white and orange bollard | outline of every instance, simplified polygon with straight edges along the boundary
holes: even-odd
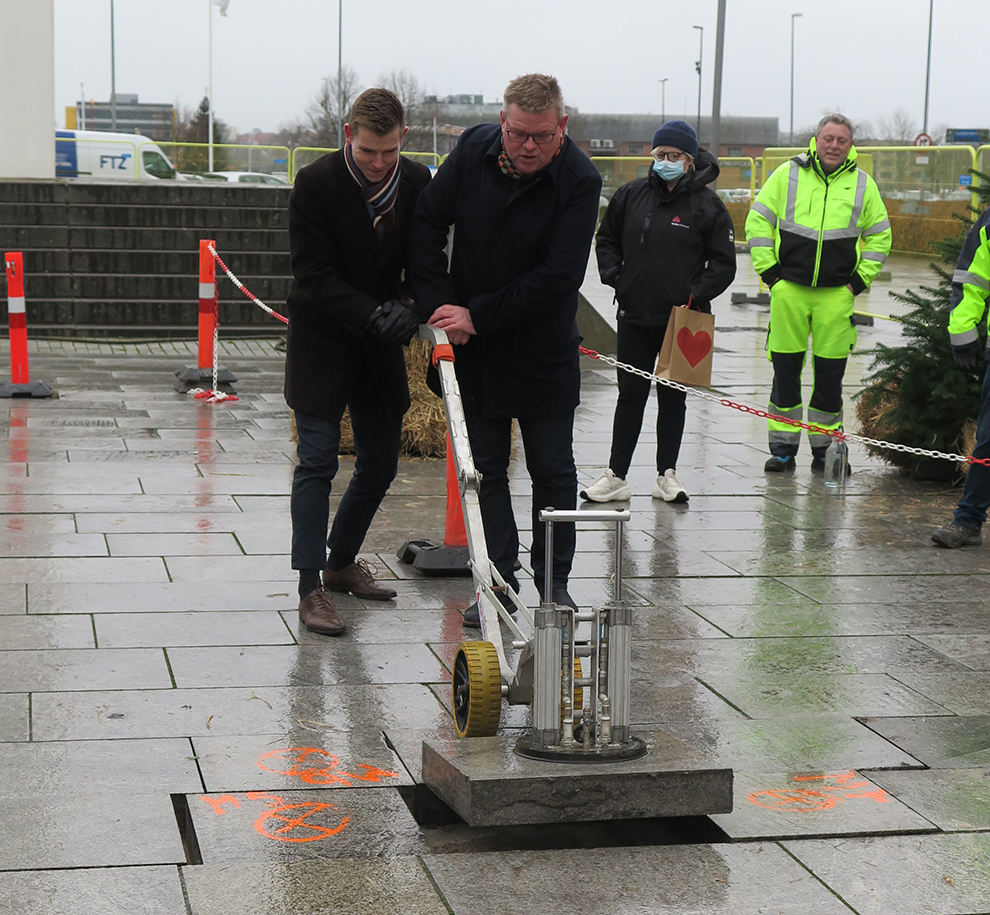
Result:
[[[174,388],[178,391],[186,392],[205,383],[212,385],[216,371],[216,386],[229,385],[238,380],[228,369],[215,364],[217,355],[215,350],[218,330],[216,279],[216,263],[211,247],[215,250],[215,240],[202,239],[199,246],[199,299],[198,322],[198,362],[196,366],[187,366],[176,370],[177,381]]]
[[[52,396],[52,390],[40,381],[30,382],[26,319],[26,303],[23,273],[23,258],[21,252],[6,252],[5,256],[10,352],[11,382],[0,385],[0,397],[28,397],[47,398]]]

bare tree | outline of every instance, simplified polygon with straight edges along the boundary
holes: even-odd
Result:
[[[893,145],[911,145],[919,132],[917,124],[906,110],[898,107],[890,118],[879,118],[877,128],[877,139],[887,142]]]
[[[409,130],[403,141],[403,148],[407,151],[429,151],[433,149],[433,123],[439,109],[436,102],[427,102],[425,90],[414,75],[403,69],[379,75],[378,85],[395,93],[403,105]]]
[[[335,74],[323,80],[316,96],[306,109],[306,114],[312,134],[313,145],[334,148],[338,147],[338,82]],[[356,72],[350,66],[345,66],[342,70],[340,85],[340,123],[346,122],[349,110],[355,98],[360,92],[360,83]]]

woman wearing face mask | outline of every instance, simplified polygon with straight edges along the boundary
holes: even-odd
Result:
[[[597,234],[596,251],[601,281],[615,288],[618,328],[617,359],[652,373],[660,350],[672,308],[686,305],[710,314],[712,300],[731,284],[736,270],[733,228],[727,210],[710,185],[720,173],[715,156],[699,146],[695,130],[683,120],[672,120],[662,125],[654,134],[651,172],[618,188],[610,202]],[[626,478],[637,443],[651,382],[620,369],[609,466],[597,481],[580,492],[582,499],[596,502],[623,501],[632,498]],[[686,394],[657,383],[657,479],[652,488],[651,497],[674,503],[688,502],[688,494],[676,471],[686,412]]]

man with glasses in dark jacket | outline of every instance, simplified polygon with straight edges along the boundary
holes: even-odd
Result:
[[[551,595],[544,595],[545,533],[537,512],[549,506],[562,510],[576,507],[577,479],[572,447],[573,415],[580,398],[579,338],[576,323],[578,290],[584,279],[599,206],[601,179],[595,167],[565,134],[567,118],[559,85],[551,75],[531,74],[513,79],[504,92],[500,123],[467,129],[419,199],[410,230],[410,275],[421,318],[446,332],[455,349],[455,369],[463,399],[474,462],[481,474],[480,503],[490,559],[509,587],[519,590],[515,572],[519,543],[508,484],[512,420],[518,420],[533,488],[531,561],[537,588],[546,599],[574,606],[567,587],[575,545],[574,524],[555,524]],[[457,224],[449,266],[445,250],[451,226]],[[479,626],[476,604],[465,615],[465,625]]]

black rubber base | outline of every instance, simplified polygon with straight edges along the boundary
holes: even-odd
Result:
[[[28,397],[33,398],[49,398],[53,396],[52,390],[45,383],[38,381],[23,384],[5,383],[0,386],[0,398]]]
[[[447,546],[427,540],[406,541],[395,555],[404,563],[410,564],[425,575],[434,576],[471,576],[468,547]]]
[[[606,762],[635,759],[645,756],[648,751],[647,744],[639,738],[631,737],[627,743],[589,750],[585,750],[579,746],[564,748],[559,746],[547,747],[534,746],[531,735],[527,734],[520,738],[513,749],[516,754],[523,757],[538,760],[581,763]]]

